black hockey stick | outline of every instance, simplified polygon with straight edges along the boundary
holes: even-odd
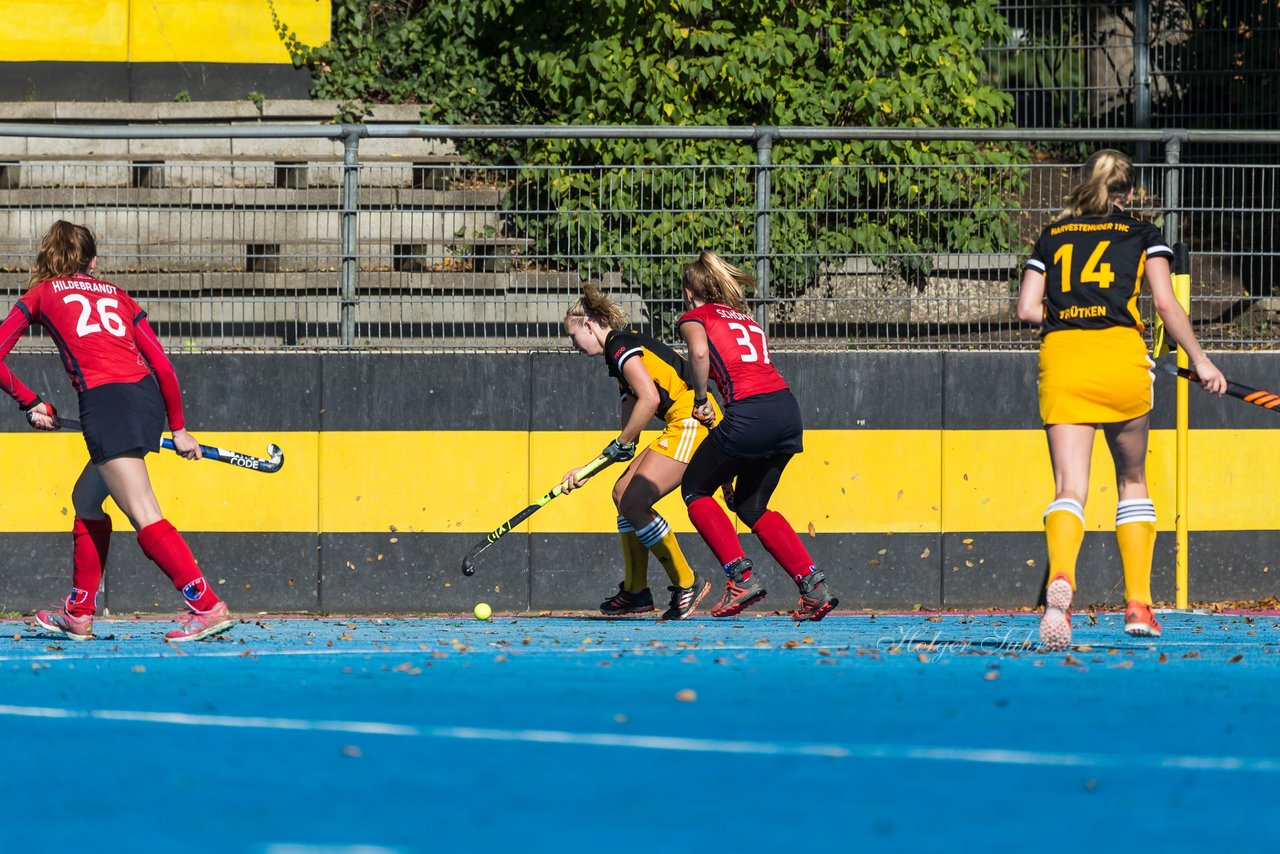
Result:
[[[282,449],[272,442],[267,447],[268,458],[262,458],[202,444],[200,446],[204,459],[209,459],[265,473],[274,473],[279,471],[283,464],[284,456]],[[82,428],[79,420],[58,417],[58,427],[78,430]],[[173,440],[167,436],[161,439],[161,446],[167,449],[176,450]]]
[[[556,497],[562,494],[562,482],[532,504],[501,525],[473,547],[462,560],[461,568],[464,575],[471,576],[475,571],[474,561],[480,553],[496,542]],[[579,473],[579,477],[588,477],[613,462],[611,458],[601,455],[582,468]]]
[[[1257,406],[1280,413],[1280,395],[1269,391],[1257,389],[1227,380],[1226,394]],[[1157,360],[1157,367],[1170,374],[1194,382],[1199,382],[1199,376],[1192,370],[1178,366],[1176,360],[1176,353],[1169,353]]]

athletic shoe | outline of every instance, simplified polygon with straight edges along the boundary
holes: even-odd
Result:
[[[647,612],[656,610],[650,589],[646,588],[636,593],[625,590],[624,584],[620,583],[618,592],[614,597],[600,604],[600,611],[607,616],[615,616]]]
[[[692,586],[685,588],[670,586],[666,589],[671,592],[670,606],[661,616],[661,620],[681,620],[693,614],[699,604],[709,592],[711,588],[710,582],[699,578],[695,575]]]
[[[1125,611],[1124,630],[1127,635],[1138,637],[1159,638],[1162,632],[1161,625],[1157,620],[1150,606],[1135,600],[1130,600],[1127,604]]]
[[[820,571],[816,570],[801,578],[798,584],[801,594],[796,609],[791,615],[795,621],[819,621],[838,605],[838,600],[831,592],[825,581],[825,575]]]
[[[53,610],[38,610],[35,617],[37,625],[47,630],[60,633],[69,638],[76,641],[94,640],[92,615],[80,617],[70,615],[64,607]]]
[[[1046,607],[1040,623],[1040,637],[1043,648],[1050,651],[1063,651],[1071,645],[1071,621],[1070,608],[1073,591],[1065,576],[1059,575],[1050,581],[1046,589]]]
[[[192,611],[180,618],[180,627],[167,633],[164,638],[169,643],[196,641],[230,629],[235,622],[224,602],[219,602],[209,611]]]
[[[753,568],[749,559],[744,557],[739,559],[729,568],[725,592],[710,612],[713,617],[724,617],[736,615],[751,604],[766,597],[766,590],[754,573],[749,579],[743,581],[744,575]]]

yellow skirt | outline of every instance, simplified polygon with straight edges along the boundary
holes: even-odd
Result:
[[[666,414],[666,428],[648,447],[655,452],[685,464],[689,462],[695,450],[708,435],[708,429],[692,417],[694,393],[688,392],[675,400]],[[718,405],[713,398],[709,398],[718,421],[721,415]]]
[[[1153,367],[1140,332],[1124,326],[1098,330],[1057,330],[1043,337],[1039,353],[1039,404],[1041,419],[1046,425],[1065,423],[1097,424],[1125,421],[1149,413],[1152,407]]]

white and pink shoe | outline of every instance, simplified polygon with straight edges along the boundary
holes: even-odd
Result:
[[[1071,642],[1071,620],[1070,609],[1073,592],[1070,584],[1065,576],[1060,575],[1053,578],[1048,584],[1045,595],[1046,605],[1040,624],[1040,636],[1042,647],[1049,651],[1060,651],[1068,649]]]
[[[234,620],[224,602],[219,602],[209,611],[193,611],[180,618],[180,627],[167,633],[164,637],[165,641],[173,643],[195,641],[226,631],[233,626]]]

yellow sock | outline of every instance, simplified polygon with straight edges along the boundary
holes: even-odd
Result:
[[[668,531],[663,538],[651,546],[650,550],[663,566],[667,573],[673,585],[683,588],[690,588],[694,582],[694,574],[678,543],[674,532]]]
[[[1156,522],[1154,504],[1148,499],[1120,501],[1117,510],[1116,538],[1124,572],[1126,596],[1126,601],[1136,600],[1147,605],[1152,605],[1151,574],[1156,534]]]
[[[624,590],[636,594],[647,587],[647,568],[649,552],[640,542],[638,537],[634,531],[620,532],[624,563]]]
[[[1065,576],[1072,589],[1076,590],[1076,563],[1083,540],[1084,534],[1083,509],[1079,503],[1069,499],[1058,499],[1050,505],[1044,518],[1049,564],[1050,580],[1060,575]]]

